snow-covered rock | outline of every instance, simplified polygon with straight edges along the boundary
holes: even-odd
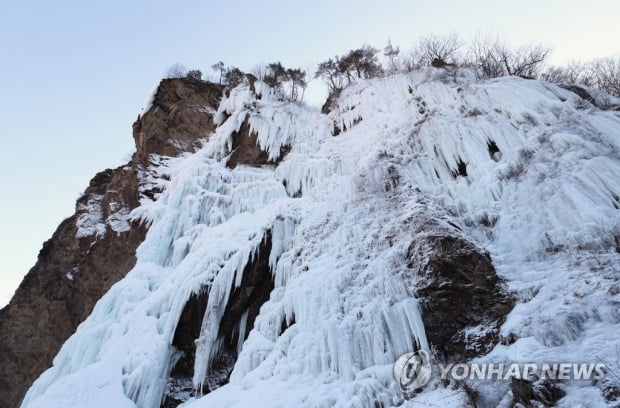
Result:
[[[174,340],[189,300],[204,293],[192,370],[191,393],[177,393],[185,408],[222,407],[289,407],[456,406],[468,404],[463,391],[445,388],[436,381],[407,402],[392,376],[392,365],[403,352],[433,348],[423,324],[423,309],[415,294],[424,277],[420,275],[433,254],[433,246],[419,244],[430,236],[457,236],[481,254],[488,250],[497,274],[517,300],[490,351],[485,349],[476,361],[603,361],[611,371],[619,368],[620,302],[620,114],[586,104],[573,92],[548,83],[509,77],[477,82],[468,72],[450,75],[444,70],[431,69],[379,79],[361,80],[345,89],[327,116],[304,104],[279,101],[262,83],[237,87],[223,100],[215,117],[216,127],[202,149],[171,164],[169,182],[158,200],[146,202],[129,215],[151,225],[132,272],[110,289],[27,394],[23,407],[158,407],[170,389],[170,375],[182,359]],[[244,305],[238,291],[254,289],[243,277],[262,261],[274,286],[257,313],[231,313],[231,304]],[[272,165],[227,167],[235,134],[245,122]],[[596,383],[572,382],[560,385],[566,393],[557,406],[606,406]],[[475,384],[485,405],[496,406],[510,396],[508,383]],[[466,332],[473,336],[489,329],[483,325]],[[234,327],[235,336],[221,331],[224,324]],[[269,240],[269,256],[261,253]],[[224,375],[211,369],[224,366]],[[224,320],[228,312],[235,322]]]

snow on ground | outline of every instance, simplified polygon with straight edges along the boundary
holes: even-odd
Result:
[[[207,284],[212,289],[198,346],[193,385],[201,386],[209,359],[217,345],[217,330],[230,289],[239,284],[246,261],[257,251],[267,231],[272,231],[273,248],[270,259],[275,285],[239,355],[229,383],[203,397],[184,403],[183,408],[268,406],[273,407],[340,407],[396,406],[405,402],[392,375],[392,364],[402,352],[428,347],[417,303],[404,279],[406,249],[415,236],[410,225],[432,220],[456,223],[473,241],[490,252],[498,272],[519,299],[502,330],[505,342],[479,361],[602,361],[613,369],[619,369],[620,302],[618,240],[620,228],[620,114],[590,107],[569,91],[547,83],[506,77],[477,83],[467,72],[456,75],[433,69],[357,83],[344,90],[334,111],[327,116],[301,104],[278,102],[259,82],[260,101],[244,86],[234,89],[217,114],[219,126],[201,151],[170,164],[170,181],[159,200],[146,202],[130,215],[152,224],[144,243],[138,248],[138,265],[106,294],[28,393],[23,407],[99,406],[158,407],[173,357],[172,336],[186,300]],[[246,118],[272,159],[278,157],[281,146],[290,145],[291,151],[278,166],[225,168],[232,143],[232,135]],[[430,387],[403,406],[458,406],[467,403],[463,391]],[[606,406],[592,383],[562,384],[568,393],[559,406]],[[490,407],[506,400],[507,384],[475,384]],[[294,320],[293,324],[280,335],[280,323]],[[342,133],[331,136],[336,126]]]

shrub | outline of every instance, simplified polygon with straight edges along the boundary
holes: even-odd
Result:
[[[202,72],[199,70],[195,69],[193,70],[189,70],[186,75],[186,77],[193,80],[200,81],[202,80]]]
[[[314,75],[315,78],[322,78],[329,88],[330,94],[340,90],[344,87],[345,83],[349,84],[356,79],[364,78],[368,79],[380,76],[384,72],[377,56],[378,50],[365,44],[363,47],[353,50],[342,56],[336,56],[334,60],[331,58],[319,64],[317,70]]]
[[[592,64],[592,73],[596,87],[609,94],[620,98],[620,56],[611,57],[595,60]]]
[[[165,77],[166,78],[181,78],[185,77],[187,72],[187,68],[183,65],[179,63],[175,63],[175,64],[169,67],[166,72]]]
[[[436,67],[443,67],[447,65],[454,65],[457,63],[456,59],[458,50],[462,47],[463,44],[456,33],[452,33],[445,36],[434,36],[422,37],[419,41],[418,47],[422,64],[429,65]]]
[[[245,73],[236,67],[228,67],[225,71],[223,78],[223,85],[230,89],[234,88],[243,82],[245,78]]]
[[[469,65],[475,67],[478,78],[492,78],[507,75],[512,75],[530,78],[536,78],[539,74],[545,60],[550,53],[550,49],[536,44],[527,45],[514,49],[512,49],[501,43],[497,37],[492,38],[488,37],[479,37],[474,40],[468,51],[469,61]]]

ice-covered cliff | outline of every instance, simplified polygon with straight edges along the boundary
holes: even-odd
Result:
[[[136,266],[98,301],[92,313],[65,343],[50,368],[30,387],[22,407],[229,407],[313,407],[468,406],[470,396],[461,386],[434,381],[407,401],[393,377],[392,366],[399,356],[411,350],[430,350],[441,361],[603,361],[611,372],[619,368],[620,324],[620,113],[601,110],[572,91],[547,83],[510,77],[477,82],[468,72],[432,69],[355,83],[344,90],[327,115],[303,104],[280,100],[264,83],[242,84],[221,100],[199,150],[166,160],[164,193],[132,210],[130,219],[150,227],[138,250]],[[564,382],[558,385],[565,394],[557,406],[605,406],[610,403],[609,382]],[[512,398],[508,382],[476,382],[479,406],[509,406]]]
[[[133,124],[136,152],[128,163],[115,169],[107,169],[95,175],[76,203],[76,213],[63,221],[50,239],[43,244],[37,262],[24,279],[9,304],[0,311],[0,406],[17,407],[34,380],[51,365],[61,346],[91,312],[96,302],[115,283],[124,277],[136,263],[135,250],[145,237],[146,228],[129,220],[129,213],[143,201],[155,198],[166,181],[161,175],[168,158],[196,149],[213,128],[213,114],[219,103],[222,88],[217,85],[181,79],[165,79],[159,85],[151,103],[152,108]]]

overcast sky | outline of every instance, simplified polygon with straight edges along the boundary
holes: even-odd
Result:
[[[285,66],[308,66],[366,43],[383,48],[388,39],[406,49],[421,35],[459,32],[465,39],[479,31],[497,31],[512,45],[540,42],[553,48],[552,62],[563,63],[570,59],[585,59],[620,53],[620,0],[521,0],[517,2],[500,0],[368,1],[359,0],[217,1],[109,0],[105,1],[63,0],[3,0],[0,9],[0,134],[3,155],[0,164],[0,306],[5,304],[25,274],[34,263],[42,242],[50,237],[60,221],[73,213],[75,201],[96,171],[124,164],[134,148],[130,129],[145,99],[169,66],[176,62],[211,73],[210,65],[219,60],[246,70],[261,62],[281,61]],[[310,95],[315,101],[323,95],[316,88]]]

